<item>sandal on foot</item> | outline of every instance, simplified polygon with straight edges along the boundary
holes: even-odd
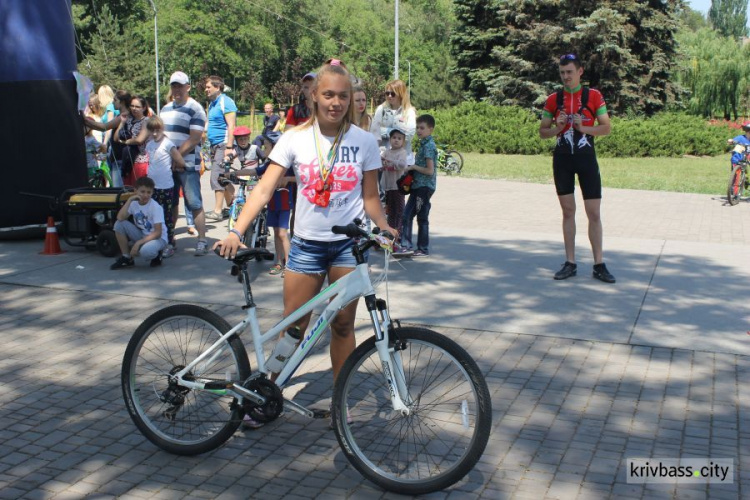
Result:
[[[268,274],[273,275],[277,275],[283,273],[284,268],[285,267],[280,264],[276,264],[271,268],[269,269]]]

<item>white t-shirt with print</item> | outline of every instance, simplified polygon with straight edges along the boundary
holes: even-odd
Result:
[[[164,190],[175,187],[172,172],[172,159],[170,154],[172,149],[176,147],[172,141],[165,136],[159,143],[152,140],[147,143],[146,150],[149,157],[148,176],[154,181],[156,189]]]
[[[128,208],[128,213],[133,216],[133,220],[136,227],[142,232],[143,236],[147,236],[155,230],[155,224],[162,223],[161,239],[168,244],[168,239],[164,216],[164,212],[160,204],[153,199],[149,199],[149,202],[145,205],[141,205],[138,200],[131,202]]]
[[[333,175],[330,202],[326,208],[314,204],[315,185],[321,177],[318,158],[316,153],[314,127],[303,128],[295,129],[282,135],[269,157],[272,161],[284,167],[293,167],[298,187],[295,209],[295,234],[304,239],[319,241],[336,241],[348,238],[331,232],[331,226],[350,224],[356,217],[364,220],[365,216],[362,189],[363,173],[370,170],[376,170],[381,167],[380,151],[374,138],[370,133],[351,125],[341,140],[337,158],[330,175]],[[335,138],[319,135],[320,153],[326,160]]]

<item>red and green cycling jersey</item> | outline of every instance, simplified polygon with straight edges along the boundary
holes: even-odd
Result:
[[[567,114],[568,118],[567,125],[557,134],[556,154],[594,154],[594,140],[593,136],[575,131],[572,126],[573,115],[582,113],[582,125],[587,126],[594,126],[597,117],[607,113],[606,103],[601,93],[595,89],[588,89],[588,98],[585,106],[582,106],[583,85],[580,85],[574,89],[565,88],[563,92],[563,104],[561,109],[558,104],[558,96],[556,92],[547,97],[543,111],[543,118],[550,118],[554,121],[561,112]]]

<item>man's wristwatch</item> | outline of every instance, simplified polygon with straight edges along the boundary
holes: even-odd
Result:
[[[235,234],[239,239],[240,243],[244,243],[244,237],[240,232],[233,228],[228,232]]]

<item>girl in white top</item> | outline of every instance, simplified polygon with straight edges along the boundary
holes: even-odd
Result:
[[[365,213],[381,229],[397,236],[396,231],[388,225],[379,200],[377,171],[381,164],[378,146],[372,135],[353,125],[352,86],[349,72],[341,61],[333,59],[326,62],[316,74],[311,92],[312,104],[312,119],[282,135],[270,156],[271,164],[250,196],[235,225],[234,230],[214,247],[221,247],[221,256],[233,257],[240,246],[240,237],[270,198],[289,167],[293,167],[297,182],[295,232],[284,278],[284,316],[288,315],[307,302],[319,292],[326,277],[332,283],[351,272],[356,265],[351,252],[351,239],[331,232],[331,226],[349,224],[356,218],[364,219]],[[357,304],[356,300],[339,312],[331,324],[332,336],[330,350],[334,381],[348,356],[355,348],[354,323]],[[310,318],[309,314],[297,323],[303,333]]]
[[[146,122],[146,127],[148,131],[150,140],[145,147],[149,157],[149,162],[147,174],[155,183],[155,189],[160,190],[170,189],[174,188],[173,170],[178,171],[184,170],[185,166],[185,162],[183,158],[172,141],[164,134],[164,122],[157,116],[153,116]]]
[[[151,116],[146,123],[146,129],[148,133],[149,141],[146,146],[149,160],[147,176],[153,180],[155,185],[153,197],[163,208],[169,246],[162,255],[166,258],[171,257],[174,253],[174,221],[172,214],[174,184],[173,171],[183,171],[186,165],[184,159],[177,148],[171,140],[164,135],[164,124],[161,118],[157,116]]]
[[[412,139],[416,132],[416,110],[411,104],[408,90],[404,82],[400,80],[394,80],[386,84],[386,101],[376,109],[369,131],[380,141],[379,145],[386,149],[389,149],[389,138],[388,133],[395,128],[402,130],[406,135],[406,150],[410,155],[411,164],[413,163],[412,146]]]

